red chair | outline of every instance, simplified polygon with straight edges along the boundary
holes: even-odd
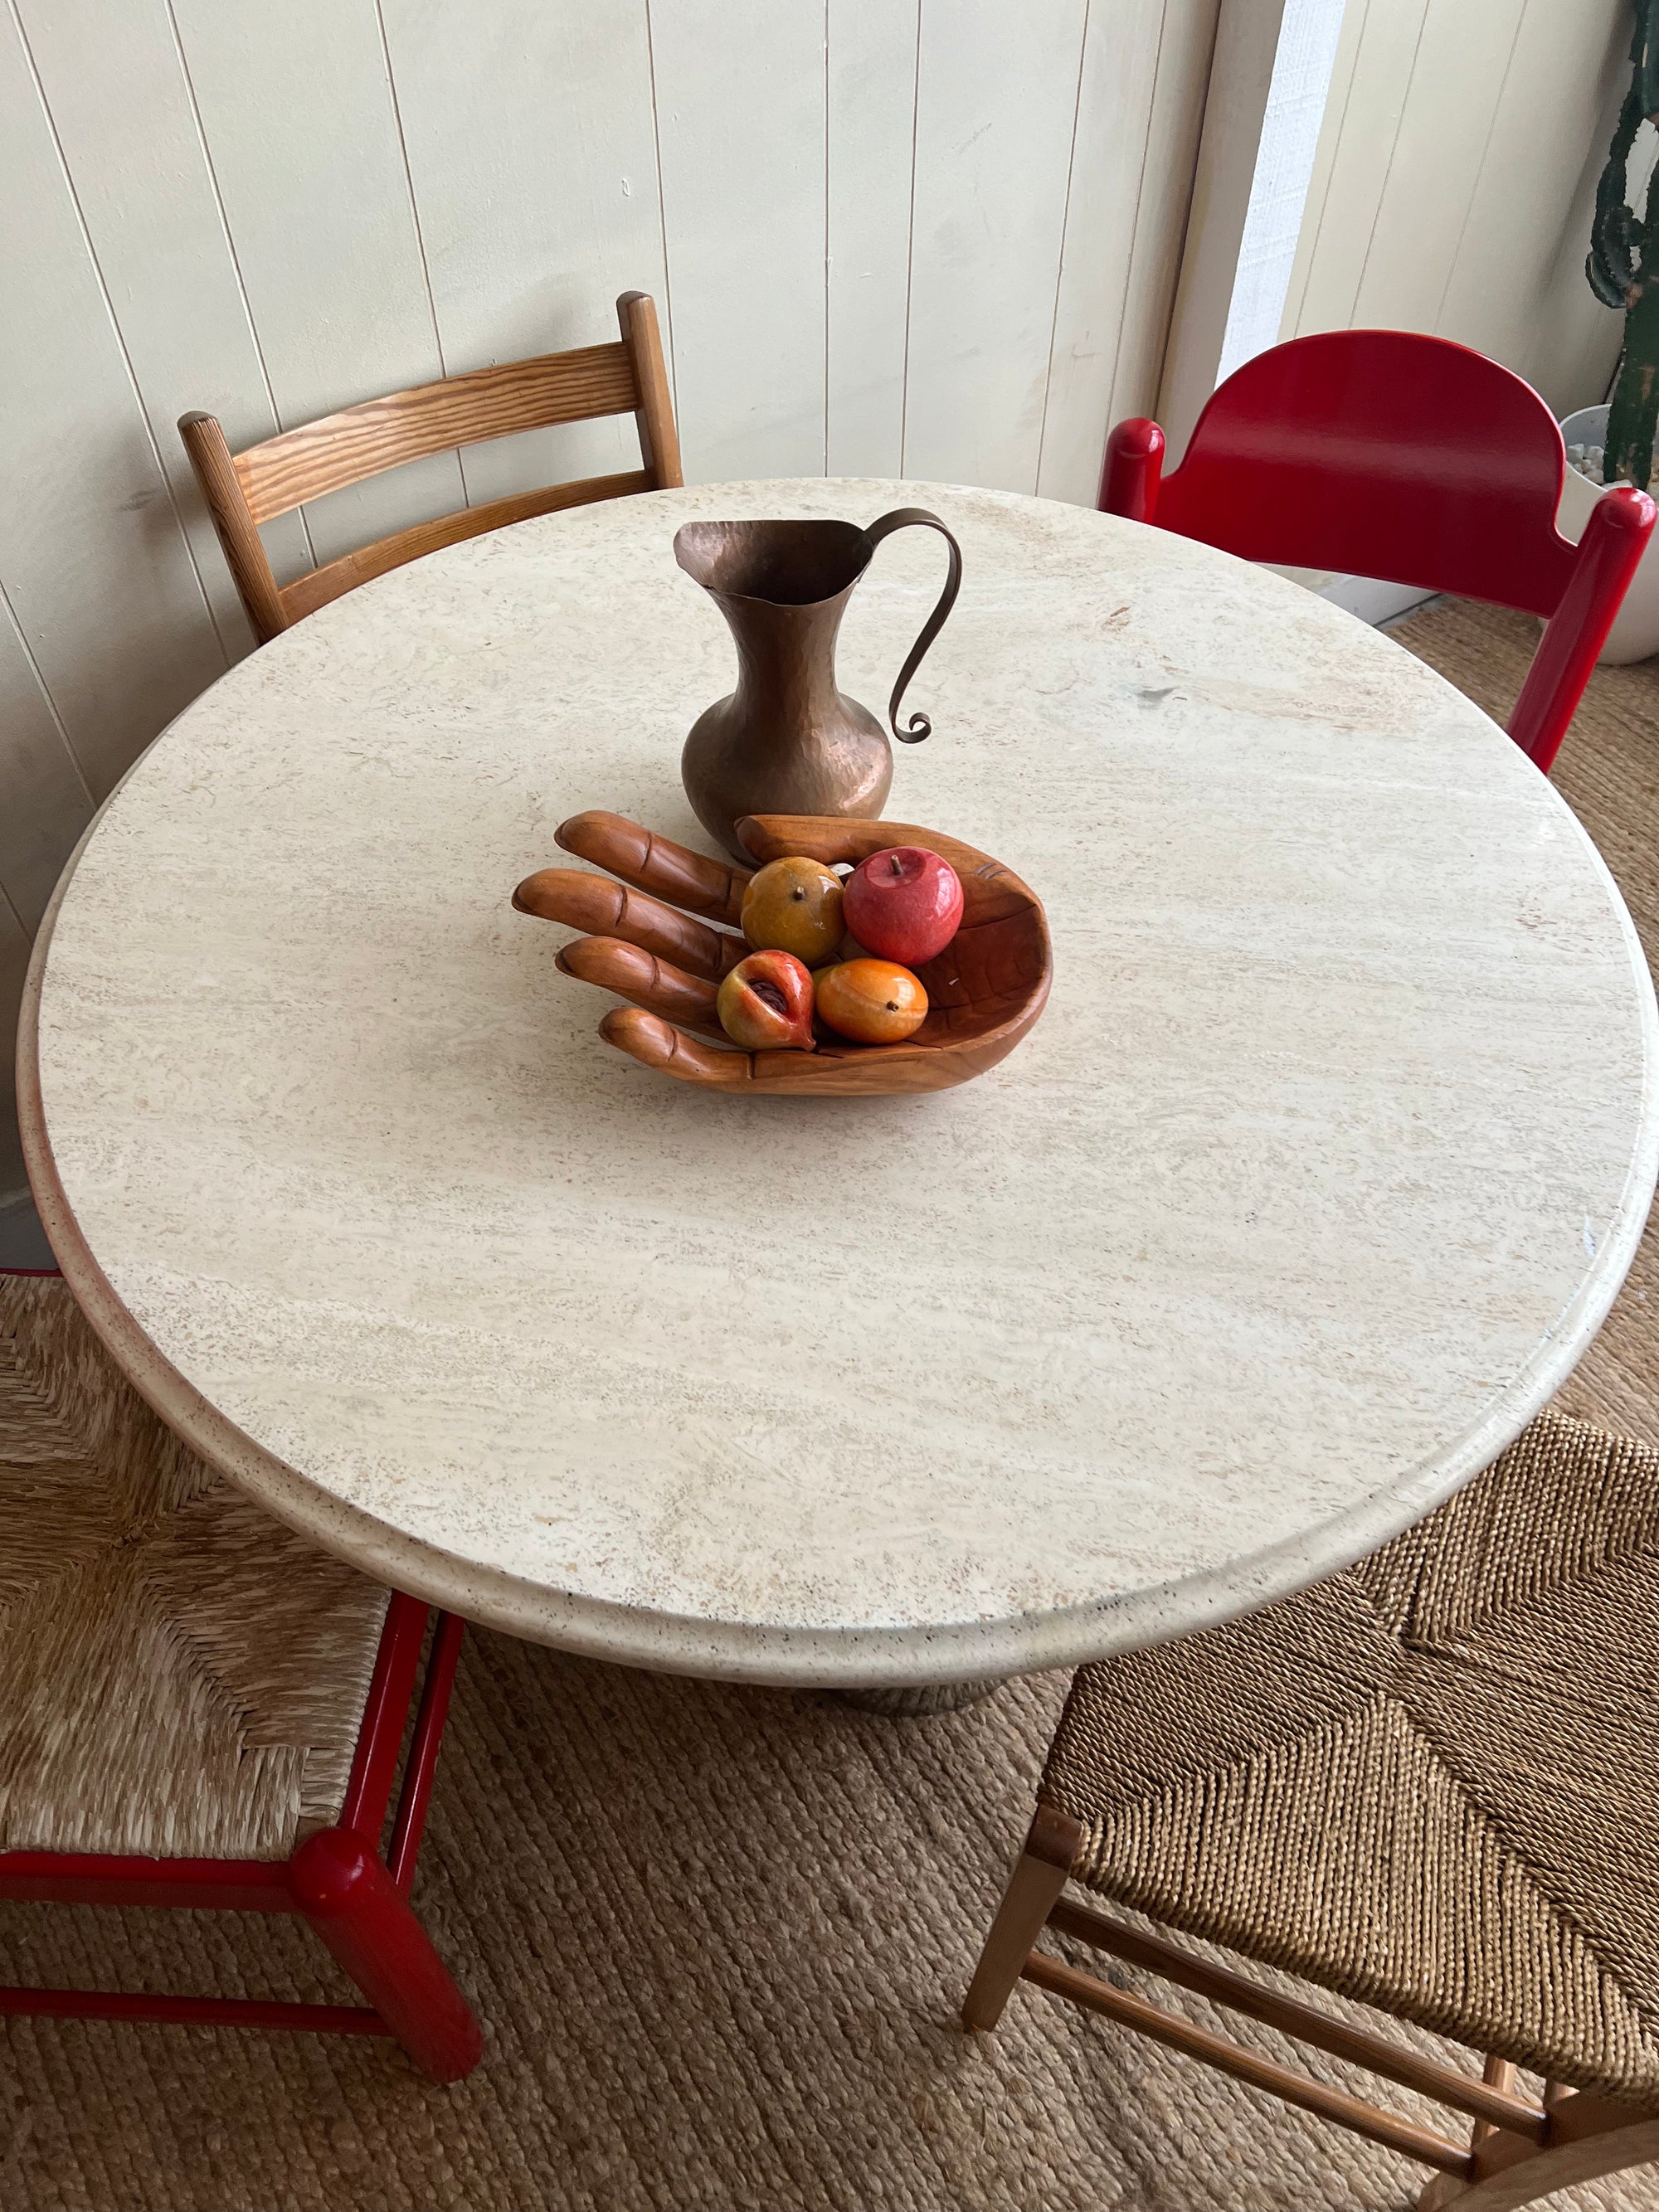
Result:
[[[368,2001],[367,2006],[0,1986],[0,2013],[338,2032],[394,2037],[423,2073],[445,2082],[467,2075],[482,2053],[480,2028],[408,1902],[463,1632],[459,1619],[437,1615],[387,1854],[379,1850],[420,1669],[428,1608],[368,1582],[262,1513],[174,1438],[116,1372],[58,1276],[0,1273],[0,1899],[290,1913],[303,1917]]]
[[[1547,628],[1509,725],[1510,735],[1547,774],[1655,525],[1655,501],[1628,487],[1605,493],[1577,548],[1555,525],[1565,464],[1563,440],[1546,403],[1520,378],[1475,351],[1438,337],[1399,331],[1340,331],[1295,339],[1249,360],[1213,392],[1199,419],[1180,468],[1163,479],[1164,432],[1145,417],[1121,422],[1109,436],[1099,502],[1101,510],[1173,531],[1253,561],[1363,575],[1507,605],[1544,617]]]

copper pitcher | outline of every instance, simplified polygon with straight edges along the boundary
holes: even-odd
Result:
[[[835,665],[835,643],[848,599],[881,540],[899,528],[919,523],[939,532],[950,550],[945,586],[898,675],[887,710],[894,736],[917,744],[932,731],[927,716],[914,712],[902,729],[897,720],[898,704],[920,662],[951,611],[962,580],[960,549],[947,526],[927,510],[901,507],[862,529],[846,521],[802,520],[686,523],[673,543],[678,564],[715,599],[733,633],[739,663],[737,689],[704,711],[690,731],[682,756],[682,781],[698,820],[726,850],[746,858],[733,826],[747,814],[775,813],[875,818],[881,814],[891,781],[892,757],[886,732],[868,709],[838,690]]]

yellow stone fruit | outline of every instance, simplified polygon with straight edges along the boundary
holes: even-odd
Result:
[[[810,967],[826,960],[840,944],[843,934],[842,883],[833,872],[815,860],[789,856],[772,861],[757,871],[746,888],[741,910],[741,927],[749,944],[757,949],[787,951]]]

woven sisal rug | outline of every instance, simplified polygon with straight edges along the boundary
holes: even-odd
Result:
[[[1064,1683],[1051,1676],[1012,1686],[973,1711],[908,1724],[872,1719],[821,1700],[625,1674],[479,1633],[465,1656],[416,1895],[485,2022],[490,2045],[478,2073],[454,2090],[430,2087],[383,2044],[82,2023],[0,2022],[0,2206],[10,2212],[1046,2212],[1055,2206],[1170,2212],[1406,2212],[1425,2172],[1031,1991],[1018,1993],[996,2037],[968,2041],[953,2014],[1028,1808]],[[343,1996],[296,1927],[204,1916],[0,1906],[0,1978]],[[1654,951],[1659,939],[1659,665],[1598,674],[1556,776],[1608,854]],[[1659,1441],[1659,1366],[1647,1313],[1656,1255],[1646,1248],[1620,1305],[1564,1399],[1566,1407]],[[1401,638],[1500,716],[1516,692],[1534,634],[1527,622],[1448,605],[1413,618]],[[1561,2197],[1561,2205],[1659,2212],[1659,2177],[1635,2174]],[[1289,2057],[1268,2030],[1228,2022],[1243,2039]],[[1374,2094],[1376,2086],[1321,2061],[1326,2076]]]

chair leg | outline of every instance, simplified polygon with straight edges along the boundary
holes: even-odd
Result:
[[[1587,2094],[1570,2092],[1550,2098],[1551,2137],[1541,2146],[1504,2130],[1477,2128],[1468,2179],[1445,2172],[1431,2182],[1417,2200],[1419,2212],[1507,2212],[1579,2183],[1659,2160],[1659,2118]]]
[[[438,2081],[456,2081],[469,2073],[482,2056],[483,2039],[477,2022],[403,1893],[368,1841],[348,1829],[320,1831],[301,1844],[289,1864],[289,1882],[300,1911],[418,2068]]]
[[[988,1936],[963,2007],[963,2021],[969,2030],[989,2031],[994,2027],[1052,1908],[1063,1891],[1083,1833],[1078,1821],[1056,1808],[1040,1804]]]

